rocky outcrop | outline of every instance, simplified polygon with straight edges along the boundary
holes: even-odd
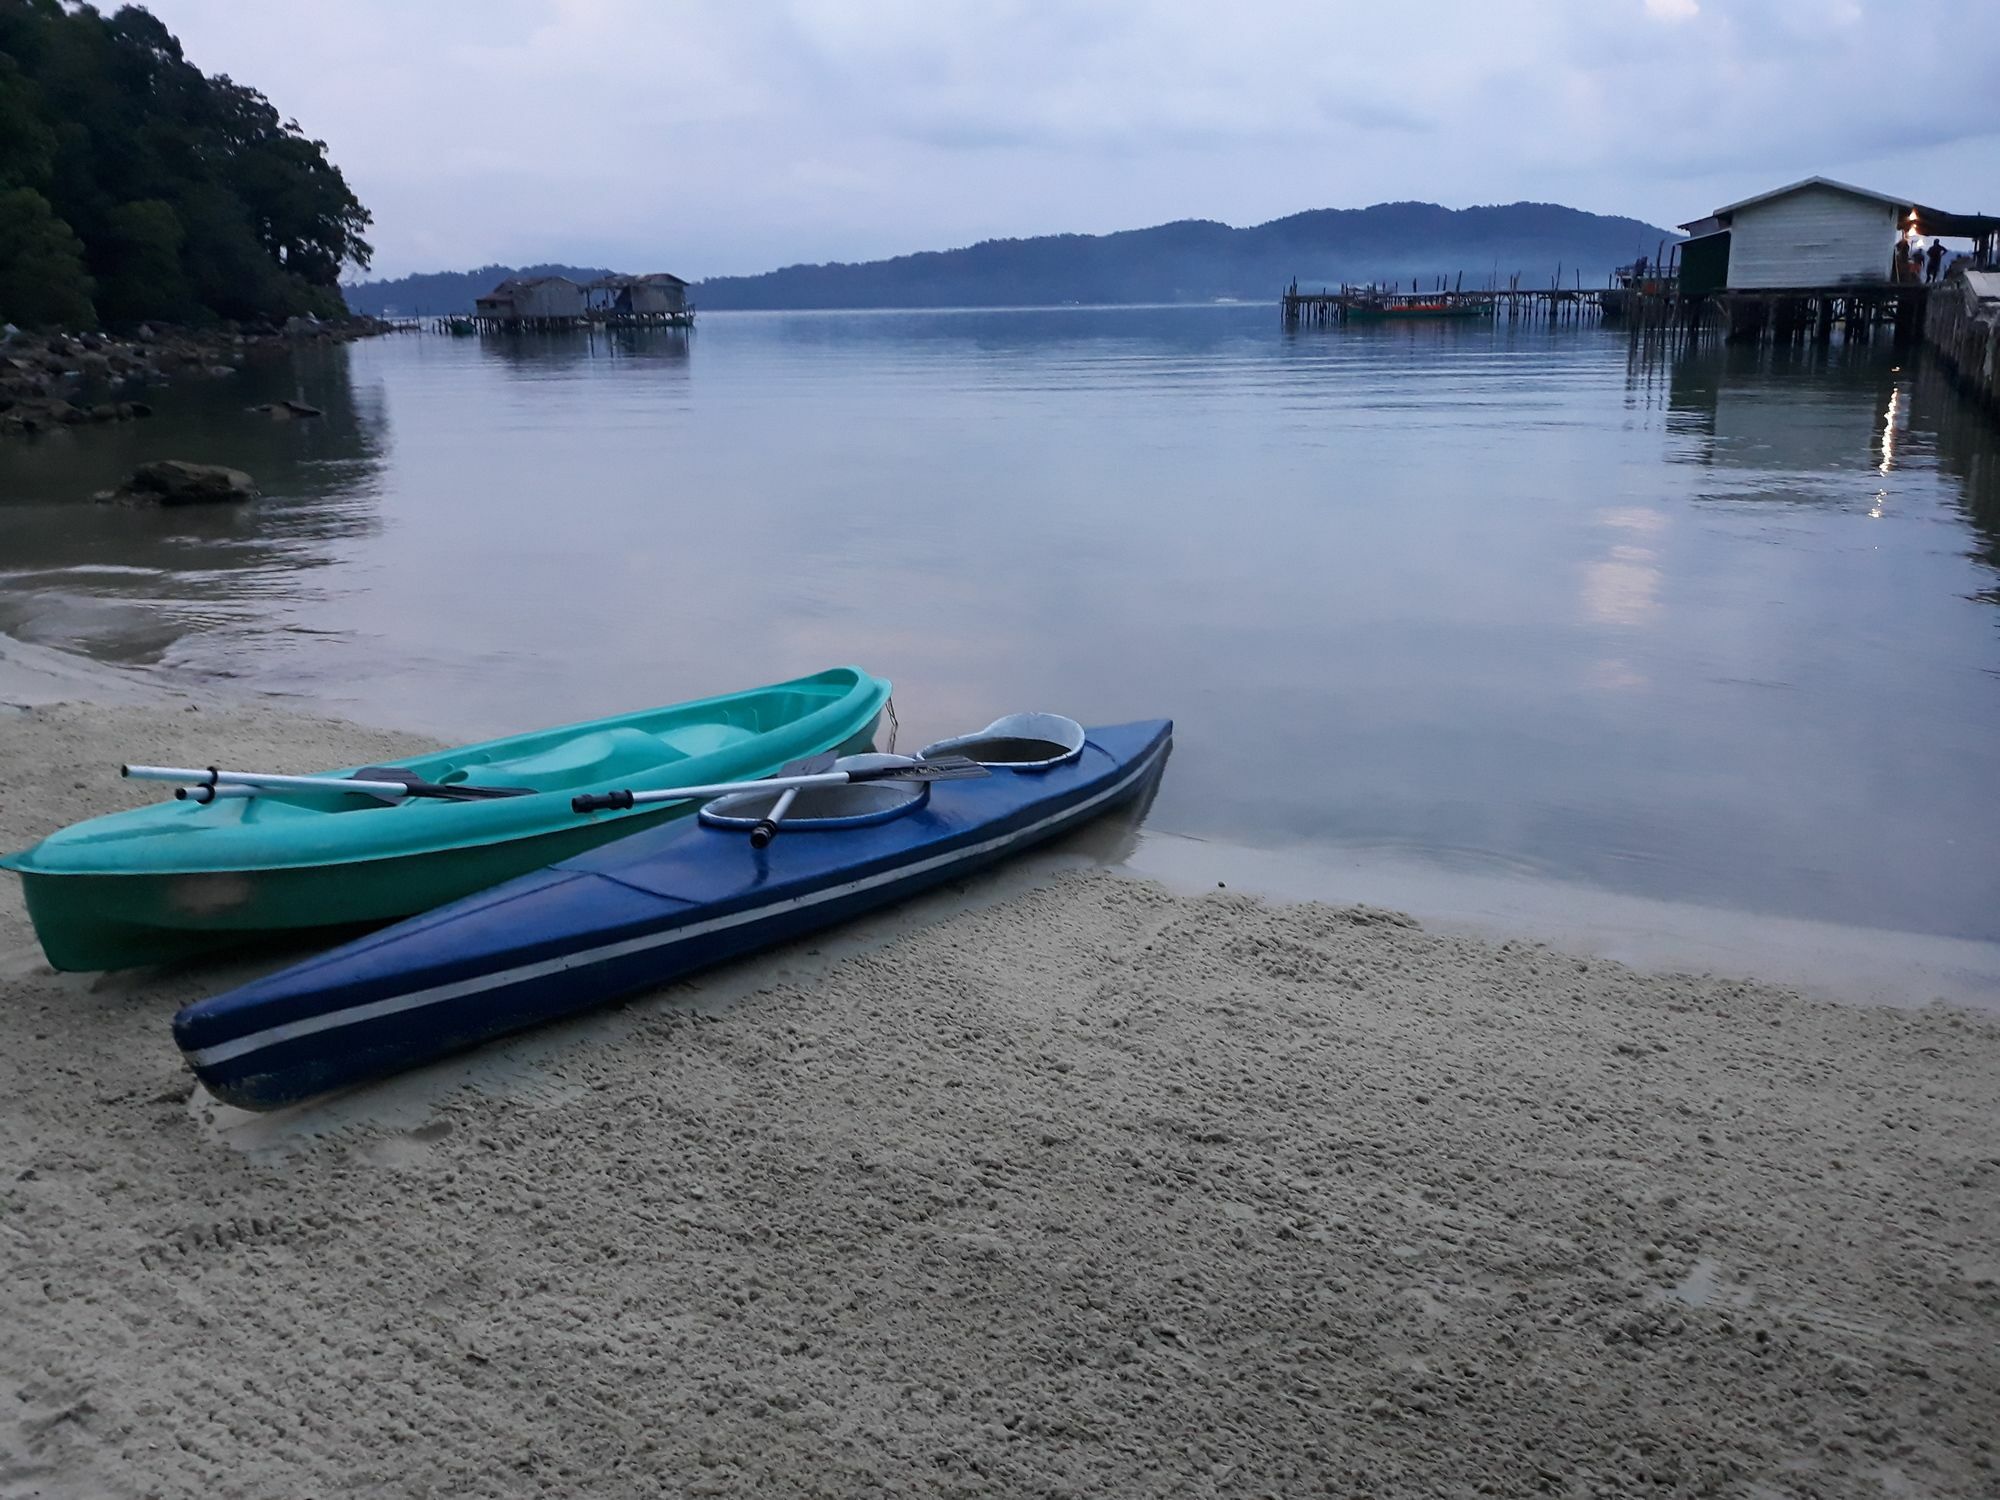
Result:
[[[243,363],[262,357],[279,357],[306,340],[345,341],[383,331],[375,319],[359,318],[331,324],[297,320],[284,331],[248,332],[232,328],[192,331],[142,326],[127,339],[95,334],[38,334],[0,325],[0,435],[42,433],[61,427],[147,414],[144,403],[128,399],[135,389],[177,379],[214,379],[234,375]],[[282,419],[319,413],[301,403],[285,402]],[[267,407],[257,409],[278,416]]]
[[[265,415],[275,421],[283,421],[301,418],[312,418],[324,415],[322,409],[300,401],[285,400],[251,406],[247,410],[254,414]]]
[[[102,498],[147,501],[168,506],[237,502],[254,498],[257,492],[251,476],[243,471],[221,466],[197,464],[179,460],[162,460],[137,467],[118,490],[107,492]]]
[[[147,403],[138,401],[106,401],[89,404],[80,404],[60,396],[30,395],[9,400],[0,395],[0,434],[31,434],[49,431],[59,427],[128,420],[152,415],[152,409]]]

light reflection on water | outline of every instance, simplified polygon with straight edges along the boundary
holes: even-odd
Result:
[[[1710,348],[1682,357],[1637,357],[1616,333],[1520,327],[1281,331],[1273,308],[711,316],[695,334],[522,341],[386,338],[163,393],[155,420],[0,449],[0,629],[449,733],[497,731],[722,689],[851,659],[896,678],[906,739],[915,743],[1027,706],[1105,719],[1172,713],[1180,744],[1153,825],[1236,842],[1372,849],[1689,901],[1966,936],[2000,937],[2000,802],[1991,795],[2000,723],[2000,448],[1991,425],[1928,369],[1879,349],[1796,354]],[[156,512],[90,505],[85,497],[143,458],[228,461],[256,473],[268,498],[244,511]],[[324,421],[270,425],[242,408],[293,393],[328,409]]]

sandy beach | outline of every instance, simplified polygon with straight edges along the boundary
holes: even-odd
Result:
[[[1964,1011],[1846,1006],[1751,982],[1650,973],[1544,946],[1433,931],[1390,911],[1179,893],[1113,872],[1067,874],[998,896],[945,892],[902,914],[291,1116],[254,1120],[197,1099],[166,1031],[171,1011],[272,959],[109,976],[56,975],[40,962],[11,877],[0,884],[0,1496],[609,1495],[1463,1495],[1990,1496],[2000,1489],[2000,1026]],[[217,743],[279,770],[388,758],[414,741],[329,720],[171,700],[54,704],[20,680],[0,694],[0,847],[147,794],[111,774],[124,755],[204,764]]]

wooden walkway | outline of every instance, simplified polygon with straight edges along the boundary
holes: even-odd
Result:
[[[1375,292],[1372,288],[1345,287],[1311,293],[1288,288],[1281,300],[1285,326],[1320,325],[1345,322],[1355,307],[1411,310],[1439,305],[1482,306],[1498,320],[1537,320],[1555,323],[1602,319],[1623,304],[1625,293],[1619,288],[1510,288],[1416,292]]]
[[[1869,339],[1886,330],[1899,345],[1917,337],[1922,327],[1929,286],[1908,283],[1681,293],[1675,276],[1616,276],[1604,287],[1507,285],[1464,290],[1462,277],[1450,285],[1440,278],[1433,290],[1406,291],[1351,284],[1307,293],[1294,284],[1282,294],[1281,311],[1286,328],[1343,324],[1357,313],[1395,316],[1400,308],[1414,321],[1476,321],[1471,315],[1441,316],[1435,309],[1478,309],[1480,320],[1626,326],[1634,338],[1673,334],[1691,339],[1718,335],[1731,343],[1828,341],[1837,328],[1847,340]]]
[[[595,309],[584,314],[558,317],[501,317],[477,314],[461,314],[435,320],[434,331],[453,332],[451,324],[469,325],[479,333],[554,332],[601,328],[608,329],[693,328],[696,310],[690,307],[679,311],[638,313]]]

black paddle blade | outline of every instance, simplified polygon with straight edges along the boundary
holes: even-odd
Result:
[[[360,769],[351,775],[354,780],[395,782],[407,788],[409,796],[458,801],[486,800],[534,794],[535,789],[524,787],[491,787],[457,784],[440,784],[428,782],[414,773],[400,767],[377,766]]]
[[[849,779],[855,782],[884,780],[929,782],[959,779],[975,779],[991,775],[987,767],[964,756],[953,755],[918,760],[908,764],[859,769],[848,772]]]

